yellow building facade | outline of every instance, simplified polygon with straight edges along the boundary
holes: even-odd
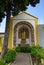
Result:
[[[6,33],[0,33],[0,53],[2,50],[2,46],[4,38],[4,34]]]
[[[38,43],[38,18],[32,15],[25,12],[21,12],[23,13],[20,13],[17,15],[13,17],[11,17],[10,22],[10,28],[8,42],[8,48],[11,49],[12,49],[19,45],[23,46],[30,45],[31,46],[32,45],[36,45],[37,47]],[[2,46],[4,38],[4,34],[0,34],[0,53],[2,50]]]

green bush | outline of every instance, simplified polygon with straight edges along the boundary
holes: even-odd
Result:
[[[17,46],[15,50],[17,51],[15,52],[20,52],[21,50],[21,46]]]
[[[31,53],[31,46],[27,46],[26,49],[26,51],[27,53]]]
[[[4,60],[0,58],[0,65],[7,65]]]
[[[44,49],[39,49],[40,54],[42,59],[44,59]]]
[[[38,60],[44,59],[44,53],[42,47],[37,46],[39,47],[35,46],[33,46],[31,50],[31,54]]]
[[[31,46],[27,46],[23,47],[22,46],[18,46],[17,48],[16,46],[16,51],[19,52],[30,53],[31,51]]]
[[[21,47],[21,52],[28,53],[32,52],[31,51],[31,46],[24,46],[26,47]]]
[[[42,59],[41,58],[40,54],[39,53],[39,52],[36,47],[32,47],[31,52],[32,55],[38,60]]]
[[[16,52],[13,50],[9,50],[4,57],[4,60],[8,63],[14,61],[14,60],[16,56]]]

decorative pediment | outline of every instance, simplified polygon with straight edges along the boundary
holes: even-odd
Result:
[[[21,19],[27,19],[27,20],[31,19],[35,19],[38,18],[34,16],[25,12],[21,12],[23,13],[20,13],[17,15],[11,18],[14,19],[18,19],[16,20]]]

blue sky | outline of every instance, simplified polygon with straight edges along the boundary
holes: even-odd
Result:
[[[33,7],[29,5],[27,10],[26,11],[26,12],[31,14],[37,17],[38,17],[38,24],[44,24],[44,0],[40,0],[40,3],[35,6],[37,7]],[[2,23],[0,25],[0,32],[4,32],[5,30],[6,19],[4,19]]]
[[[40,0],[40,3],[35,6],[37,7],[33,7],[29,5],[28,10],[27,8],[27,12],[39,18],[38,24],[39,23],[40,24],[44,24],[44,0]]]

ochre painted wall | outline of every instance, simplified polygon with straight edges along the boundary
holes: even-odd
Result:
[[[12,20],[10,20],[10,29],[9,33],[8,44],[8,49],[12,49]]]
[[[36,31],[36,47],[38,44],[38,19],[35,19],[35,23]]]
[[[0,37],[0,53],[2,50],[2,37]]]

